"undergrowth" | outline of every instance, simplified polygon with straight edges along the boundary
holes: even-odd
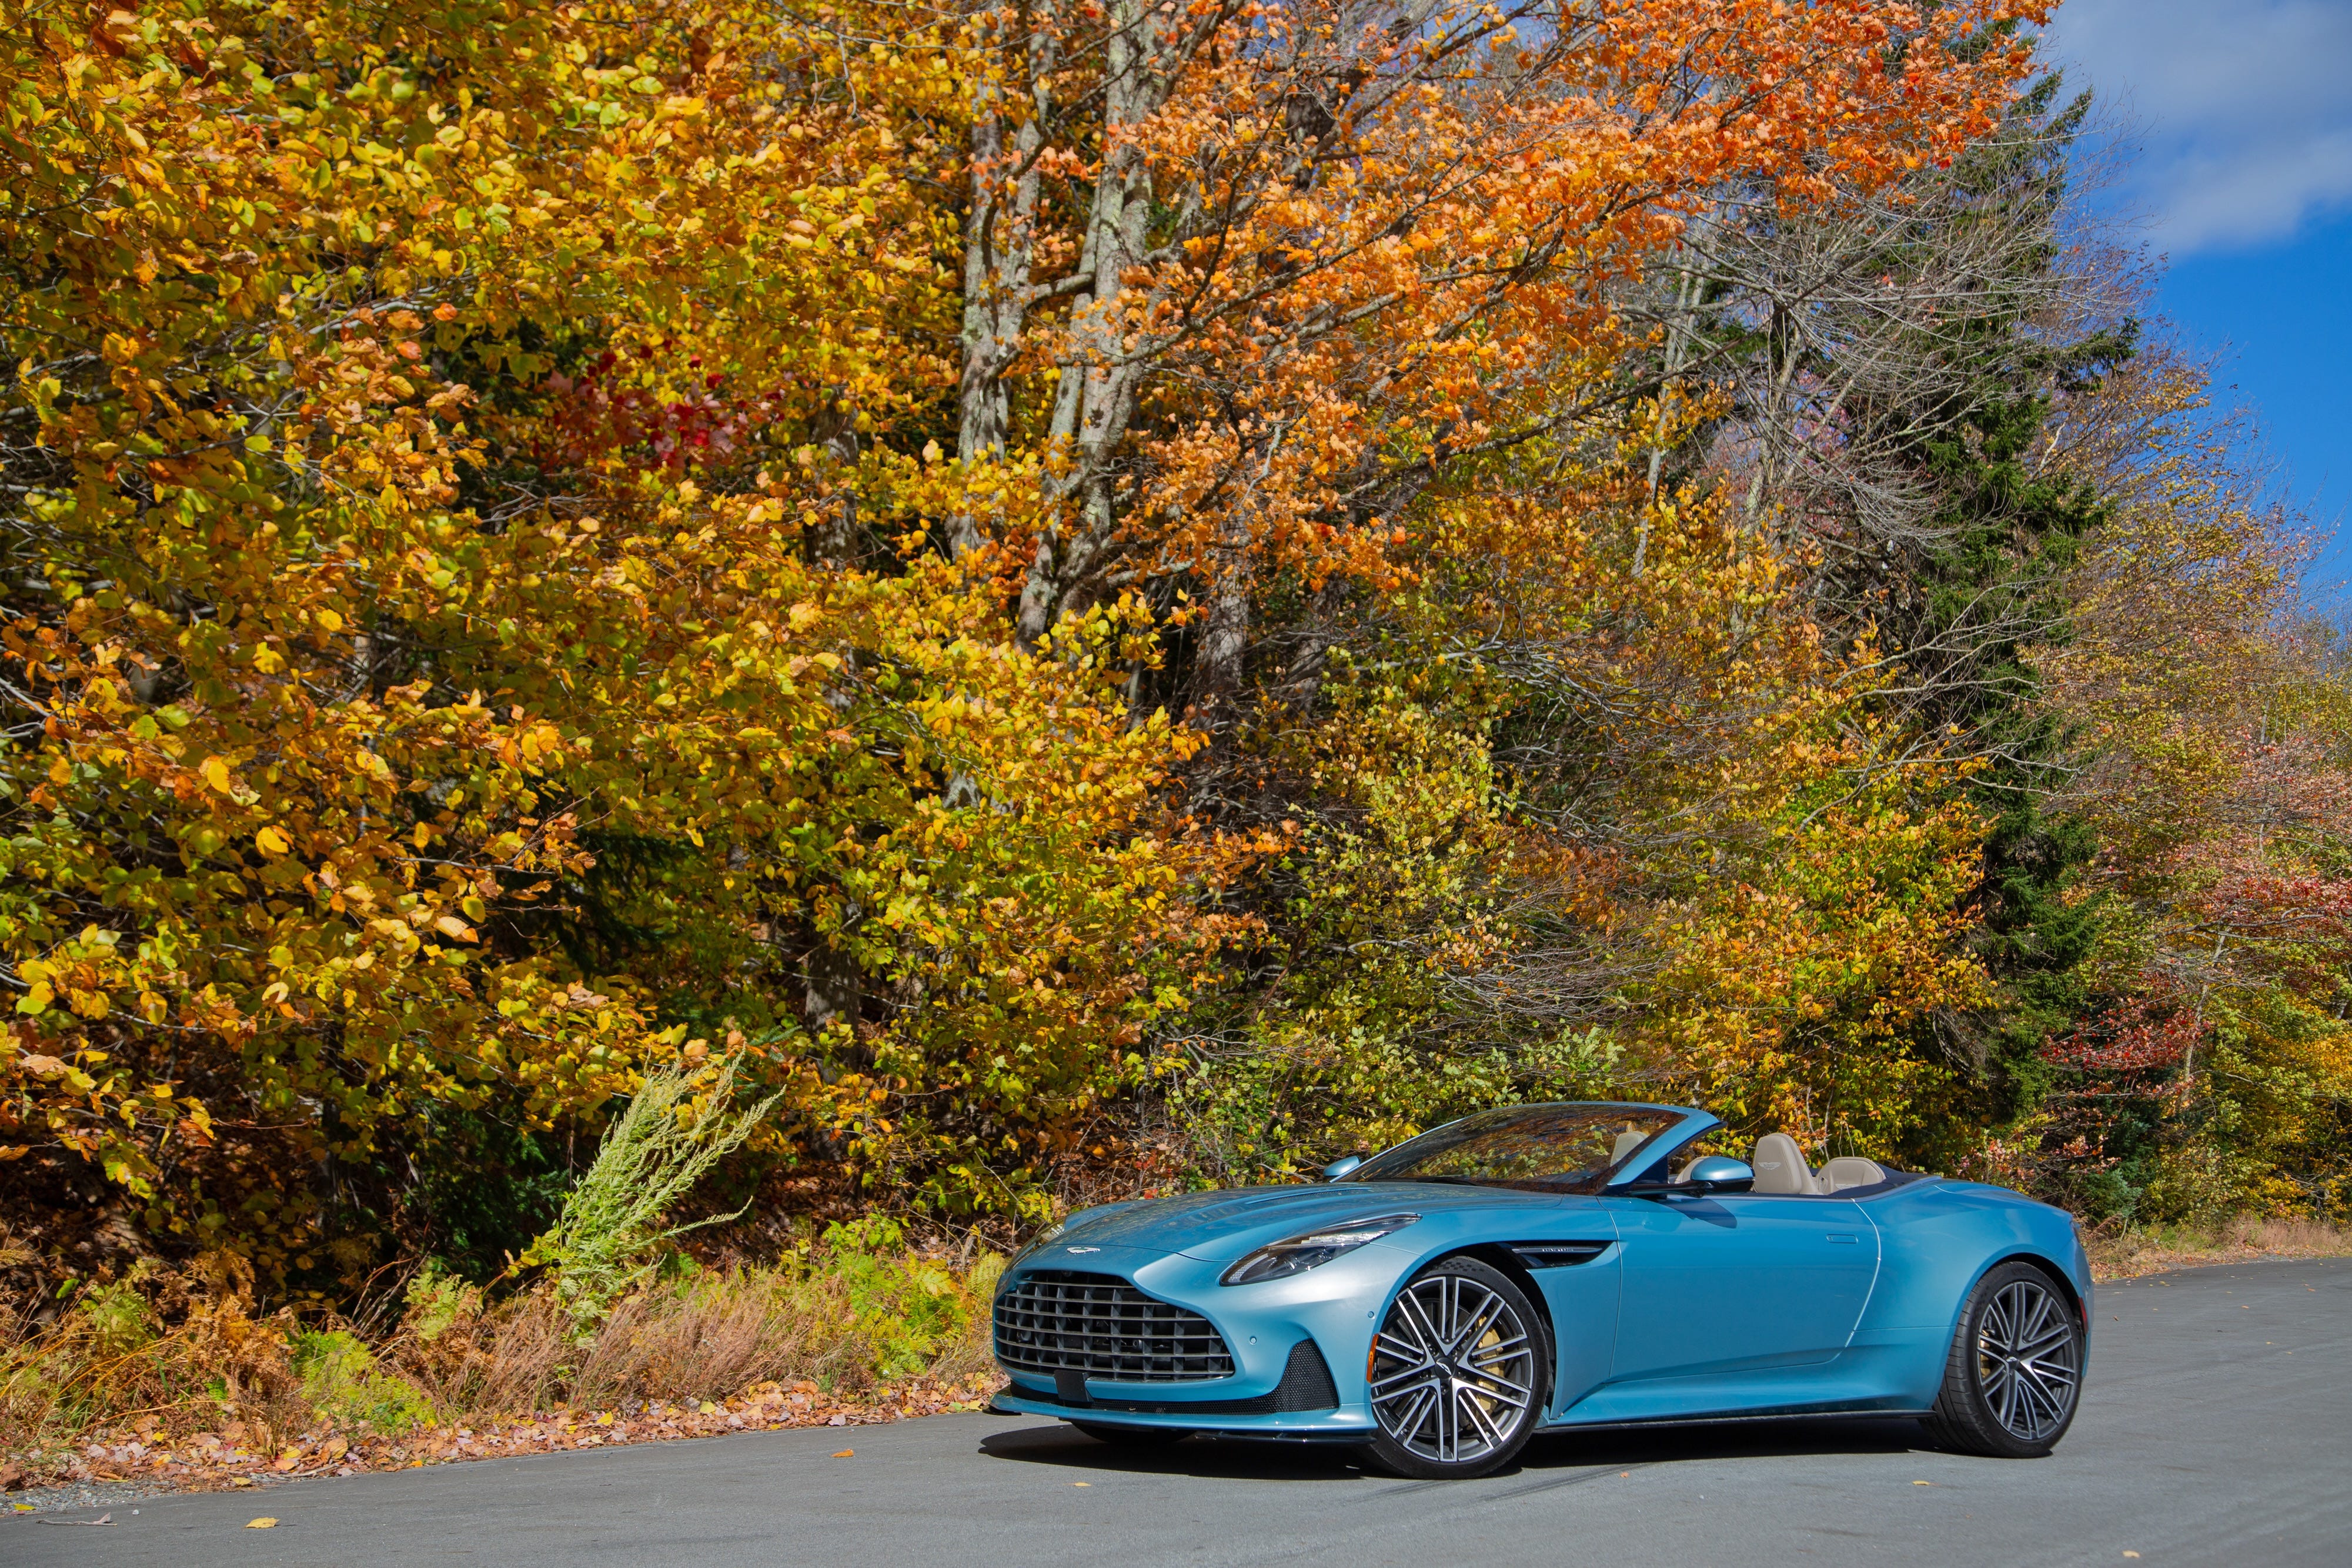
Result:
[[[313,1310],[256,1314],[250,1271],[225,1254],[177,1271],[141,1266],[119,1281],[87,1287],[42,1323],[24,1302],[0,1307],[0,1448],[15,1459],[68,1451],[96,1434],[133,1434],[149,1443],[178,1445],[215,1438],[266,1456],[323,1433],[394,1435],[439,1427],[483,1426],[527,1413],[722,1401],[761,1385],[807,1385],[846,1398],[909,1375],[962,1384],[989,1377],[988,1297],[1004,1261],[999,1255],[924,1256],[888,1227],[836,1228],[805,1255],[769,1268],[702,1269],[675,1252],[583,1329],[575,1304],[549,1283],[497,1300],[429,1269],[411,1279],[396,1322],[380,1330]]]
[[[2352,1256],[2352,1230],[2312,1218],[2238,1218],[2178,1224],[2095,1228],[2085,1233],[2095,1277],[2113,1279],[2254,1257],[2311,1258]]]

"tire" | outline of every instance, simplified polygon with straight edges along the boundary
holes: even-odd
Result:
[[[1069,1424],[1087,1437],[1114,1447],[1134,1450],[1147,1450],[1170,1447],[1193,1435],[1189,1429],[1157,1427],[1129,1426],[1089,1421],[1074,1421]]]
[[[2084,1329],[2078,1312],[2052,1276],[2033,1264],[2015,1260],[1994,1267],[1977,1285],[1960,1316],[1937,1404],[1924,1424],[1939,1447],[1981,1457],[2022,1458],[2046,1457],[2063,1436],[2078,1408],[2084,1365]]]
[[[1369,1396],[1381,1431],[1362,1451],[1369,1465],[1412,1479],[1467,1479],[1494,1472],[1515,1458],[1540,1421],[1551,1361],[1545,1322],[1517,1285],[1502,1272],[1473,1258],[1443,1259],[1422,1272],[1401,1291],[1382,1321],[1370,1357]]]

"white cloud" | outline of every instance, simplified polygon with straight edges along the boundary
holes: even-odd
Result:
[[[2152,216],[2156,244],[2175,255],[2244,246],[2286,236],[2307,216],[2352,203],[2352,0],[2063,0],[2048,28],[2045,57],[2065,67],[2070,83],[2086,83],[2126,120],[2144,129],[2122,196]]]

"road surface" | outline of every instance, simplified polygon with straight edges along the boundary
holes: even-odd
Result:
[[[2352,1260],[2269,1261],[2192,1270],[2100,1288],[2084,1408],[2054,1458],[2021,1463],[1932,1452],[1913,1422],[1749,1424],[1538,1439],[1511,1470],[1478,1481],[1412,1483],[1365,1474],[1335,1454],[1196,1441],[1147,1458],[1129,1458],[1034,1416],[947,1416],[876,1427],[761,1433],[292,1483],[266,1491],[147,1499],[104,1528],[58,1528],[26,1516],[0,1521],[0,1563],[8,1568],[239,1565],[627,1564],[634,1568],[853,1568],[894,1564],[1147,1565],[1601,1564],[1608,1568],[1779,1568],[1785,1563],[1955,1567],[2115,1563],[2346,1568],[2352,1552]],[[266,1533],[243,1527],[262,1512],[282,1521]]]

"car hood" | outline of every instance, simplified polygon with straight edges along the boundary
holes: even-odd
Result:
[[[1181,1254],[1205,1261],[1234,1260],[1257,1248],[1314,1228],[1402,1211],[1423,1215],[1478,1208],[1559,1206],[1560,1196],[1440,1184],[1384,1182],[1377,1183],[1268,1186],[1193,1193],[1112,1206],[1074,1216],[1057,1240]]]

